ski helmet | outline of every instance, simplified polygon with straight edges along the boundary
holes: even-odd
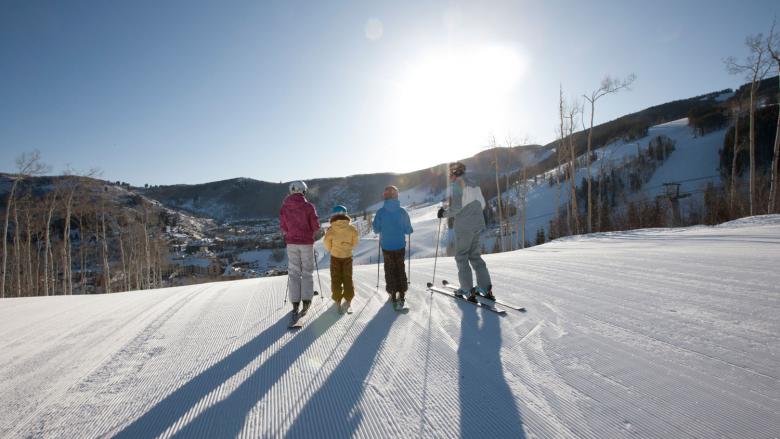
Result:
[[[449,168],[450,175],[458,177],[462,176],[465,173],[466,169],[466,165],[461,162],[453,162],[455,163],[450,163]]]
[[[384,188],[383,197],[385,200],[390,199],[398,199],[399,193],[399,189],[395,186],[391,185]]]
[[[307,193],[307,185],[302,181],[295,181],[289,184],[289,193],[292,194],[298,193],[303,194]]]
[[[341,205],[337,205],[333,207],[331,211],[331,214],[347,214],[347,209],[345,206]]]

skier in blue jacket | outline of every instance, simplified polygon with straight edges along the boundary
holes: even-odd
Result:
[[[402,306],[408,286],[408,282],[405,270],[404,258],[406,247],[405,235],[410,235],[413,231],[408,212],[400,206],[398,198],[398,188],[394,186],[387,186],[383,192],[384,204],[376,213],[373,223],[373,232],[380,235],[380,244],[384,257],[384,266],[386,285],[386,290],[395,306],[400,302]]]

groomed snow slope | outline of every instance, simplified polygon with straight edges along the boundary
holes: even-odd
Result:
[[[268,278],[110,295],[13,299],[0,300],[0,437],[350,437],[370,437],[721,438],[771,438],[780,436],[780,216],[766,216],[715,227],[631,231],[557,241],[526,250],[487,256],[499,297],[528,307],[527,314],[510,311],[504,318],[443,296],[427,294],[421,286],[431,277],[433,260],[414,260],[409,314],[395,314],[376,290],[376,269],[372,265],[355,268],[358,290],[354,314],[338,316],[326,300],[317,299],[308,326],[296,333],[286,329],[285,277]],[[438,262],[439,278],[455,279],[454,260],[446,257]]]

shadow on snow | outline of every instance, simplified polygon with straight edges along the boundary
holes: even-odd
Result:
[[[269,358],[247,379],[223,400],[208,408],[176,434],[180,437],[202,436],[207,437],[235,437],[244,426],[245,416],[241,416],[249,411],[312,343],[338,320],[338,315],[327,310],[309,324]],[[248,342],[202,372],[159,402],[148,411],[116,434],[115,438],[125,439],[158,437],[177,422],[206,396],[243,369],[288,332],[289,315],[284,315],[281,319]]]
[[[458,304],[462,311],[460,338],[458,349],[459,372],[460,432],[461,438],[479,438],[488,437],[525,438],[522,419],[511,390],[504,377],[501,359],[501,337],[500,316],[490,312],[480,310],[471,304],[460,302]]]
[[[396,312],[388,305],[383,305],[352,344],[339,365],[333,370],[317,392],[310,397],[293,422],[285,437],[296,438],[321,437],[352,437],[362,422],[363,414],[357,407],[366,387],[365,381],[374,365],[382,343],[387,336],[397,317]]]

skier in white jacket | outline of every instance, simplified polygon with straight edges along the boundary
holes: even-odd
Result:
[[[449,174],[451,183],[448,189],[450,202],[448,208],[440,208],[437,217],[441,218],[445,217],[454,218],[454,227],[456,252],[455,259],[457,264],[460,289],[461,294],[468,295],[468,301],[477,302],[476,296],[480,293],[489,299],[495,300],[492,290],[491,279],[485,261],[481,258],[480,232],[486,228],[483,213],[486,204],[479,186],[464,176],[466,168],[463,163],[457,162],[449,165]],[[473,284],[472,268],[476,274],[477,286]]]

